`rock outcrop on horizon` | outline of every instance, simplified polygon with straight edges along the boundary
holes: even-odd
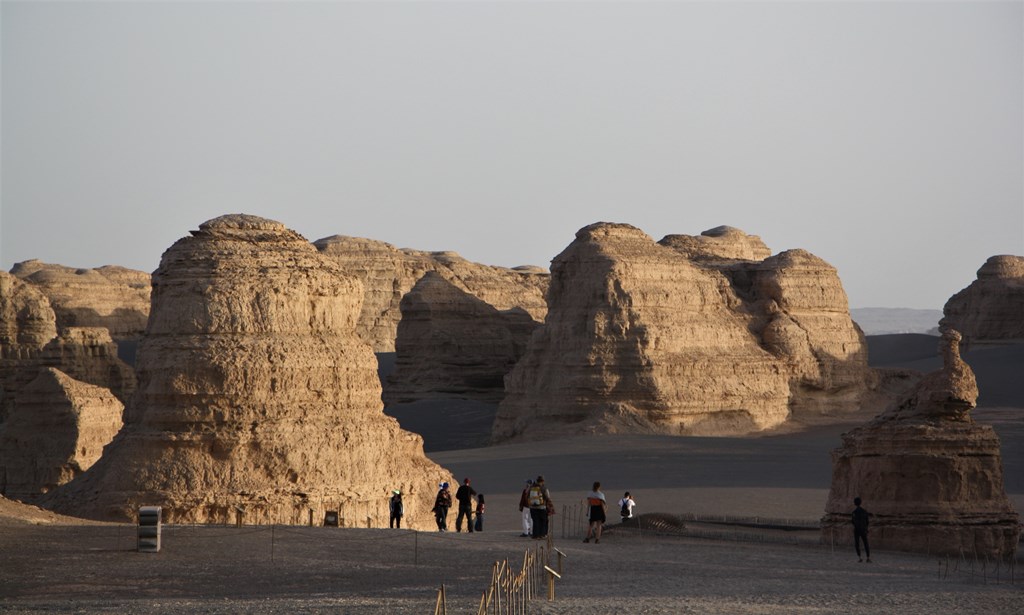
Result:
[[[852,544],[850,517],[855,496],[863,498],[865,508],[872,514],[869,534],[872,548],[979,557],[1010,557],[1015,553],[1020,533],[1019,518],[1005,492],[999,439],[992,426],[975,424],[970,414],[977,402],[978,390],[973,370],[959,357],[960,333],[946,328],[942,338],[943,368],[925,376],[911,393],[865,425],[842,435],[843,445],[832,453],[833,477],[822,525],[823,539],[840,544]]]
[[[502,311],[454,285],[437,272],[427,272],[402,299],[400,307],[402,314],[396,341],[396,364],[384,387],[384,400],[387,405],[424,399],[453,398],[495,402],[500,401],[504,394],[504,378],[523,353],[532,331],[540,324],[519,308]]]
[[[106,266],[93,269],[80,269],[30,260],[18,263],[11,270],[12,274],[39,289],[49,300],[55,314],[59,331],[71,327],[102,327],[107,329],[114,340],[137,340],[145,330],[150,304],[150,274],[117,266]]]
[[[944,315],[940,323],[942,327],[955,329],[961,332],[965,346],[975,343],[1000,342],[1024,342],[1024,256],[998,255],[989,258],[977,273],[977,279],[966,288],[952,296],[944,306]]]
[[[363,297],[362,284],[316,250],[306,239],[277,222],[238,213],[210,220],[168,249],[153,277],[152,307],[148,327],[138,350],[139,389],[125,411],[125,426],[97,463],[81,477],[43,497],[42,505],[66,514],[103,520],[130,520],[140,505],[162,505],[166,522],[229,523],[243,510],[243,523],[321,523],[327,510],[338,510],[344,526],[381,526],[387,522],[386,500],[392,489],[402,489],[410,527],[427,528],[437,482],[453,478],[423,455],[421,436],[402,431],[395,420],[383,414],[376,360],[371,348],[356,336],[355,327]]]
[[[104,446],[112,440],[122,426],[123,405],[108,389],[81,382],[54,368],[42,368],[36,377],[20,391],[17,404],[0,431],[0,493],[10,499],[29,501],[71,480],[92,466],[101,456]]]
[[[696,237],[670,235],[658,243],[638,229],[625,224],[597,223],[579,230],[574,241],[552,263],[546,324],[533,335],[526,353],[506,379],[506,395],[493,424],[495,440],[585,433],[639,432],[722,435],[759,431],[780,425],[794,412],[841,414],[855,409],[872,382],[864,338],[849,316],[847,298],[834,268],[812,254],[796,249],[772,256],[759,238],[723,226]]]
[[[341,266],[344,271],[359,278],[364,284],[365,296],[357,327],[358,334],[378,352],[394,352],[398,325],[401,318],[400,301],[427,272],[435,272],[458,288],[484,301],[500,311],[518,308],[524,310],[537,322],[543,322],[547,308],[545,296],[549,275],[539,267],[518,267],[510,269],[473,263],[452,252],[428,252],[409,249],[400,249],[382,241],[336,235],[313,242],[318,250]]]

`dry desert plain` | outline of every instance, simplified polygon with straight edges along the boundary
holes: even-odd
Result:
[[[458,448],[458,441],[477,442],[472,429],[450,426],[486,424],[487,407],[437,404],[416,410],[434,413],[434,420],[400,420],[423,431],[431,458],[461,477],[469,476],[488,501],[483,533],[446,534],[377,528],[164,526],[162,551],[155,554],[136,552],[134,525],[84,522],[4,501],[0,504],[0,613],[433,613],[439,586],[446,586],[448,613],[475,613],[495,561],[508,559],[515,566],[539,543],[519,537],[517,498],[526,478],[543,473],[559,506],[553,521],[554,546],[566,554],[554,601],[533,600],[530,613],[735,613],[739,614],[1020,613],[1024,608],[1024,568],[1009,571],[1005,564],[950,560],[933,555],[875,552],[873,564],[859,563],[851,550],[820,543],[817,531],[749,529],[708,523],[709,516],[756,517],[811,526],[822,514],[831,476],[829,452],[839,444],[839,435],[875,412],[837,422],[815,422],[749,438],[678,438],[658,436],[610,436],[518,443],[490,447]],[[990,370],[1021,368],[1022,348],[1006,346],[964,353],[978,374],[982,397],[974,419],[993,425],[1001,437],[1006,488],[1018,511],[1024,506],[1024,419],[1018,383],[1002,378],[986,380]],[[696,514],[703,522],[686,522],[686,531],[656,530],[653,516],[642,516],[640,529],[611,526],[600,544],[582,544],[571,513],[596,479],[611,500],[630,489],[641,513]],[[912,336],[883,350],[875,340],[872,363],[928,368],[935,341]],[[985,405],[986,396],[1004,405]]]

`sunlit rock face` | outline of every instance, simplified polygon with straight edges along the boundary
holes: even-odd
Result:
[[[539,325],[527,313],[518,309],[500,311],[484,301],[460,289],[436,272],[428,272],[401,301],[402,319],[399,324],[396,345],[396,365],[384,388],[384,399],[387,404],[429,399],[464,399],[496,402],[504,396],[504,378],[523,353],[532,331]]]
[[[952,296],[944,306],[944,317],[940,322],[941,326],[961,331],[965,344],[992,342],[1024,341],[1024,256],[999,255],[989,258],[977,273],[977,279],[966,288]]]
[[[856,409],[871,380],[863,335],[850,318],[846,297],[834,268],[805,251],[795,250],[772,256],[759,238],[725,226],[696,237],[671,235],[657,243],[637,228],[623,224],[599,223],[580,229],[574,242],[552,261],[546,324],[534,334],[526,353],[506,379],[506,396],[495,419],[494,436],[497,440],[527,436],[551,437],[568,433],[642,432],[722,435],[760,431],[782,424],[793,412],[840,413]]]
[[[854,497],[862,497],[865,508],[871,512],[870,539],[873,548],[985,557],[1005,557],[1014,555],[1020,534],[1019,517],[1005,494],[999,439],[991,426],[976,424],[970,415],[979,393],[972,369],[959,358],[960,334],[947,328],[942,339],[943,368],[927,375],[909,395],[863,426],[844,434],[841,447],[832,452],[833,478],[822,526],[824,539],[841,544],[852,543],[850,519]]]
[[[99,459],[104,447],[111,441],[122,426],[123,405],[108,389],[77,381],[55,368],[43,368],[21,391],[15,408],[0,430],[0,493],[11,499],[30,501],[80,475]]]
[[[114,340],[138,339],[145,329],[150,305],[150,274],[117,266],[106,266],[93,269],[75,268],[32,260],[18,263],[12,268],[11,273],[37,288],[48,298],[56,316],[58,329],[63,330],[69,327],[101,327],[107,329]]]
[[[504,268],[473,263],[452,252],[429,252],[398,248],[382,241],[337,235],[316,241],[315,245],[324,255],[340,265],[343,271],[360,279],[364,286],[364,301],[357,325],[357,333],[378,352],[394,352],[398,325],[402,317],[400,301],[427,272],[434,272],[457,288],[478,298],[500,311],[520,308],[538,322],[543,322],[547,308],[544,297],[548,281],[547,272],[537,267]]]
[[[139,389],[126,411],[126,425],[99,462],[82,477],[47,495],[42,503],[67,514],[100,519],[132,519],[139,505],[162,505],[167,522],[234,522],[240,510],[245,523],[305,523],[322,520],[324,510],[340,510],[344,525],[382,525],[388,520],[384,502],[392,489],[402,489],[411,525],[427,527],[436,484],[452,477],[423,456],[421,437],[400,430],[396,421],[383,414],[375,355],[354,333],[363,295],[362,285],[295,232],[274,221],[237,213],[208,221],[166,251],[153,278],[152,306],[148,327],[137,354]]]

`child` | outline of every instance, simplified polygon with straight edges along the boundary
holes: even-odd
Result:
[[[478,494],[477,499],[476,515],[475,526],[474,530],[478,532],[482,531],[483,519],[485,505],[484,494]]]

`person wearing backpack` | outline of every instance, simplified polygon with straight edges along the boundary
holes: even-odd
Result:
[[[631,498],[630,492],[625,492],[624,496],[620,499],[618,503],[620,507],[620,515],[622,519],[622,523],[633,517],[633,509],[635,505],[635,501]]]
[[[544,476],[538,476],[533,485],[529,488],[528,497],[528,503],[532,521],[533,539],[542,539],[547,537],[548,531],[548,510],[553,507],[549,492],[545,484]]]

